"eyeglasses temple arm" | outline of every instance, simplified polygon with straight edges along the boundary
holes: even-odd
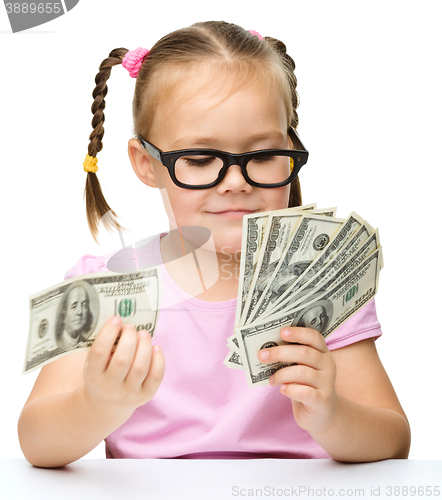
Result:
[[[161,162],[161,151],[153,145],[147,141],[142,138],[141,136],[137,136],[141,143],[143,147],[150,155],[156,159]]]
[[[295,138],[295,139],[299,144],[301,146],[302,150],[308,153],[308,151],[303,144],[298,135],[296,131],[293,127],[290,127],[289,132],[290,130],[290,135],[292,139]],[[297,147],[296,149],[298,149]]]

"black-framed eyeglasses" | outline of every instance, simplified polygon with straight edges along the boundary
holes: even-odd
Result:
[[[294,146],[293,150],[274,149],[260,150],[239,154],[234,154],[222,151],[210,149],[189,149],[164,152],[159,149],[139,135],[138,136],[142,146],[150,155],[162,163],[168,170],[171,178],[177,186],[187,189],[207,189],[218,185],[224,178],[229,167],[233,165],[239,165],[246,181],[253,186],[263,188],[275,188],[284,186],[292,182],[298,174],[302,166],[306,164],[309,154],[292,126],[288,132]]]

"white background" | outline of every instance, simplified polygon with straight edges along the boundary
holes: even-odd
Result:
[[[171,1],[156,3],[138,0],[82,0],[71,12],[47,24],[13,35],[4,8],[0,4],[1,90],[0,132],[1,196],[1,277],[2,333],[0,458],[22,457],[16,431],[17,420],[38,372],[21,376],[28,326],[28,296],[62,281],[66,272],[84,254],[100,255],[120,247],[118,235],[103,230],[99,247],[88,232],[83,194],[87,174],[82,170],[91,128],[94,79],[101,61],[115,48],[151,47],[159,38],[176,29],[204,20],[225,20],[282,40],[296,63],[300,99],[298,131],[311,156],[300,174],[304,203],[316,201],[320,207],[338,206],[337,217],[346,217],[353,209],[380,230],[385,262],[376,305],[384,334],[376,345],[412,427],[411,459],[441,459],[442,439],[440,429],[440,346],[441,330],[440,213],[442,107],[441,102],[441,11],[438,1],[317,1],[243,2],[225,0],[221,2]],[[127,142],[132,133],[131,103],[135,81],[121,65],[113,69],[106,98],[104,148],[98,155],[98,177],[109,205],[132,232],[125,235],[126,245],[169,228],[158,192],[143,185],[133,173],[127,154]],[[87,456],[96,458],[105,456],[102,444]]]

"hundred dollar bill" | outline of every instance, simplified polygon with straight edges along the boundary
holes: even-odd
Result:
[[[230,349],[230,351],[223,363],[227,366],[231,368],[238,368],[243,369],[243,366],[239,352],[239,345],[234,332],[232,336],[227,339],[227,345]]]
[[[236,311],[235,324],[239,323],[246,301],[248,292],[254,273],[267,221],[269,216],[269,212],[263,212],[265,213],[251,214],[243,217],[243,228],[241,250],[240,271],[238,297],[238,303]]]
[[[366,239],[373,230],[373,228],[354,212],[353,212],[342,225],[330,243],[303,272],[302,268],[298,276],[294,276],[291,281],[287,279],[284,289],[269,308],[268,300],[261,303],[254,320],[261,316],[262,318],[267,317],[275,312],[282,310],[288,301],[292,302],[292,298],[301,287],[315,276],[319,272],[323,270],[325,265],[342,249],[341,257],[344,261],[349,258],[362,241]]]
[[[295,288],[299,288],[302,286],[321,270],[324,265],[338,253],[344,257],[349,251],[351,255],[359,246],[374,230],[368,222],[364,220],[354,212],[352,213],[342,226],[327,248],[312,263],[306,271],[295,284]]]
[[[347,252],[343,255],[339,254],[332,260],[318,273],[291,295],[287,299],[272,315],[280,314],[284,311],[289,311],[310,300],[310,296],[318,290],[325,286],[332,280],[336,284],[342,280],[366,259],[375,250],[379,249],[380,259],[380,268],[382,268],[382,251],[379,240],[378,230],[376,230],[359,246],[355,252]]]
[[[30,322],[23,373],[28,373],[57,359],[73,352],[88,350],[107,320],[114,315],[122,318],[123,324],[131,323],[139,330],[148,330],[153,337],[158,317],[161,298],[160,276],[158,267],[140,269],[134,273],[118,274],[106,272],[81,275],[70,279],[30,296],[29,302],[30,310]]]
[[[263,284],[265,285],[271,278],[278,263],[280,258],[298,225],[305,210],[301,211],[296,207],[291,209],[281,210],[271,213],[268,217],[260,248],[257,253],[257,260],[256,265],[250,271],[252,278],[249,277],[247,283],[248,292],[245,303],[242,307],[242,312],[239,324],[244,324],[248,322],[248,318],[255,306],[260,300],[261,295],[264,291]],[[321,215],[333,218],[336,212],[336,207],[331,208],[314,210],[309,210],[309,214]]]
[[[256,320],[256,315],[264,296],[266,300],[265,308],[271,303],[278,299],[281,294],[311,263],[325,248],[343,223],[344,219],[321,215],[305,214],[300,220],[288,243],[279,257],[274,260],[275,266],[272,272],[255,279],[253,286],[255,291],[261,289],[262,293],[251,293],[251,300],[246,304],[241,323],[249,324]],[[262,247],[263,261],[271,261],[267,247]]]
[[[227,339],[227,344],[230,349],[239,354],[239,345],[235,335],[235,332],[232,336]]]
[[[263,363],[258,358],[258,352],[263,348],[286,344],[281,338],[280,332],[283,327],[290,326],[307,326],[315,329],[326,338],[342,324],[373,298],[377,291],[381,259],[380,248],[373,252],[351,273],[338,283],[331,280],[309,297],[309,301],[287,314],[282,316],[270,317],[265,320],[237,328],[236,335],[240,350],[240,355],[249,386],[268,385],[268,379],[276,371],[287,366],[291,366],[296,363]]]
[[[249,290],[241,318],[241,324],[246,323],[248,317],[253,309],[254,305],[258,302],[263,290],[262,284],[266,282],[272,275],[287,244],[291,236],[302,217],[302,212],[282,213],[278,211],[278,215],[270,215],[267,222],[263,238],[264,243],[259,253],[251,282],[248,285]]]
[[[239,303],[235,320],[235,325],[245,324],[254,304],[258,301],[263,289],[257,283],[267,282],[268,277],[272,275],[279,258],[300,220],[301,215],[307,211],[311,214],[334,217],[337,207],[322,209],[313,209],[313,205],[296,207],[265,213],[265,226],[261,221],[259,245],[252,244],[253,258],[250,257],[251,253],[248,243],[249,237],[245,244],[246,252],[241,254],[241,260],[239,285],[241,301]],[[248,216],[243,224],[243,242],[244,244],[244,235],[249,233],[250,224],[256,225],[262,220],[255,216]],[[247,265],[248,261],[253,261],[253,265]],[[247,227],[247,233],[244,232],[244,227]]]
[[[223,362],[223,364],[230,368],[239,369],[243,370],[243,364],[240,356],[236,351],[232,350],[231,350]]]
[[[275,211],[247,215],[243,217],[242,247],[240,265],[239,287],[238,294],[238,304],[236,312],[235,324],[239,324],[244,308],[259,255],[268,218]],[[301,211],[309,211],[316,208],[316,203],[305,205],[285,210],[283,212],[294,213]]]

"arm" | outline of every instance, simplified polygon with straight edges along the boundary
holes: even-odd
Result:
[[[272,386],[281,384],[280,391],[292,400],[292,406],[295,419],[300,426],[309,432],[318,444],[325,449],[330,456],[336,460],[347,462],[365,462],[393,458],[407,458],[410,444],[410,431],[408,421],[387,375],[378,356],[373,339],[367,339],[333,351],[329,351],[322,336],[314,330],[306,328],[284,328],[290,331],[289,337],[282,337],[289,342],[297,342],[305,345],[286,345],[267,349],[272,352],[265,362],[276,360],[298,362],[297,366],[287,367],[276,372],[273,377]]]
[[[20,444],[27,460],[35,466],[44,467],[58,467],[67,464],[84,456],[129,418],[135,409],[150,400],[154,395],[162,380],[164,372],[164,358],[161,352],[151,348],[151,337],[136,331],[135,327],[115,325],[109,320],[105,325],[88,352],[79,352],[55,361],[43,367],[19,418],[18,429]],[[112,351],[114,343],[121,330],[123,330],[119,343],[114,353]]]
[[[330,352],[337,366],[336,387],[338,402],[336,417],[327,430],[312,437],[323,447],[330,450],[329,454],[337,460],[353,462],[408,458],[411,437],[409,424],[388,376],[378,356],[374,339],[370,338]]]

